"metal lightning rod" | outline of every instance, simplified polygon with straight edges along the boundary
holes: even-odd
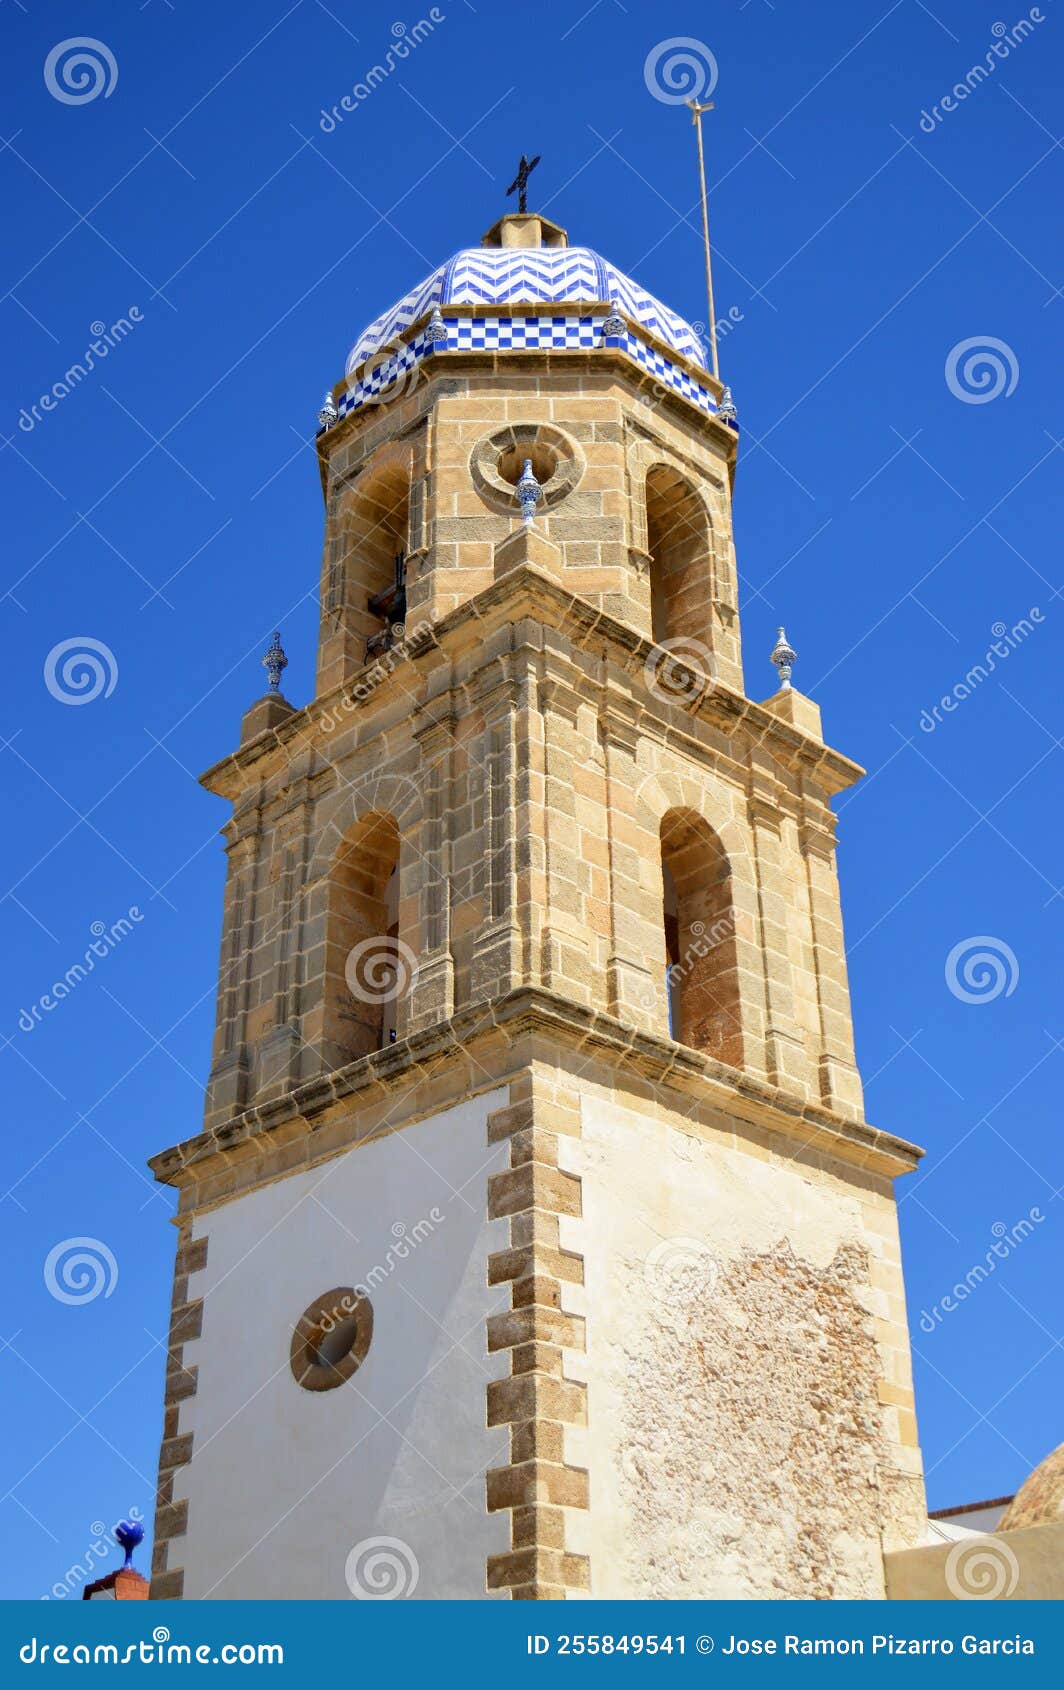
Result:
[[[701,103],[695,98],[685,102],[692,111],[692,121],[696,129],[701,200],[707,294],[709,319],[708,325],[711,351],[713,375],[719,381],[718,357],[715,328],[715,314],[711,267],[711,253],[709,231],[707,189],[701,123],[703,113],[714,109],[713,102]]]

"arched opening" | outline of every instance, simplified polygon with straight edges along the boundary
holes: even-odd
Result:
[[[721,843],[709,825],[690,810],[672,810],[663,819],[660,829],[663,895],[662,915],[665,938],[667,998],[670,1034],[677,1042],[703,1051],[734,1067],[743,1066],[743,1047],[735,920],[730,865]]]
[[[712,537],[707,512],[693,487],[674,469],[659,463],[647,472],[646,487],[647,544],[650,555],[651,636],[659,644],[682,637],[710,645],[712,630],[713,569]]]
[[[364,643],[365,658],[370,659],[391,642],[391,630],[405,620],[405,563],[409,545],[410,476],[408,462],[396,460],[369,471],[364,486],[360,481],[348,502],[342,530],[344,589],[344,618],[347,631]]]
[[[394,815],[374,811],[358,823],[337,851],[330,874],[326,954],[326,1045],[335,1063],[349,1061],[386,1046],[396,1038],[401,1006],[413,987],[416,969],[413,950],[400,934],[400,835]]]

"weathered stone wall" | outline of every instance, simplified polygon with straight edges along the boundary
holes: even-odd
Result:
[[[896,1382],[906,1343],[896,1246],[885,1234],[891,1206],[889,1186],[821,1159],[727,1144],[725,1131],[701,1129],[662,1106],[640,1112],[593,1093],[583,1097],[583,1130],[564,1165],[582,1181],[582,1218],[562,1226],[562,1242],[584,1256],[588,1430],[583,1445],[590,1477],[588,1542],[593,1595],[607,1597],[871,1597],[883,1595],[882,1545],[919,1542],[926,1521],[910,1391]]]
[[[726,936],[739,1025],[727,1042],[728,1061],[783,1087],[859,1117],[860,1089],[853,1060],[829,795],[857,772],[815,739],[722,688],[675,698],[647,680],[648,643],[591,611],[535,568],[520,566],[436,627],[435,633],[363,684],[296,714],[211,773],[212,785],[234,799],[215,1060],[208,1113],[211,1124],[338,1064],[348,1047],[333,1029],[352,1019],[336,919],[337,860],[371,814],[394,816],[399,834],[399,935],[420,969],[397,1011],[398,1037],[525,984],[538,984],[652,1032],[668,1031],[660,830],[667,812],[685,810],[711,828],[727,860],[733,931]]]

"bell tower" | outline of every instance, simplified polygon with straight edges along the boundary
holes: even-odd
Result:
[[[780,630],[778,690],[759,703],[744,689],[731,506],[738,433],[734,408],[689,324],[557,224],[521,210],[449,260],[363,332],[321,413],[318,454],[326,515],[316,696],[298,710],[282,696],[280,645],[267,654],[271,688],[245,715],[239,746],[202,778],[231,808],[216,1039],[202,1132],[153,1159],[155,1176],[179,1190],[178,1247],[153,1574],[156,1597],[881,1597],[884,1552],[921,1541],[925,1516],[892,1182],[920,1153],[865,1120],[853,1043],[829,800],[862,772],[824,742],[818,707],[789,685],[794,655]]]

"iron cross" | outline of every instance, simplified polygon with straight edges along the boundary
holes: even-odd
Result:
[[[507,197],[518,192],[518,209],[520,213],[527,213],[527,187],[529,176],[540,161],[540,155],[536,155],[530,162],[522,153],[517,174],[514,181],[507,190]]]

